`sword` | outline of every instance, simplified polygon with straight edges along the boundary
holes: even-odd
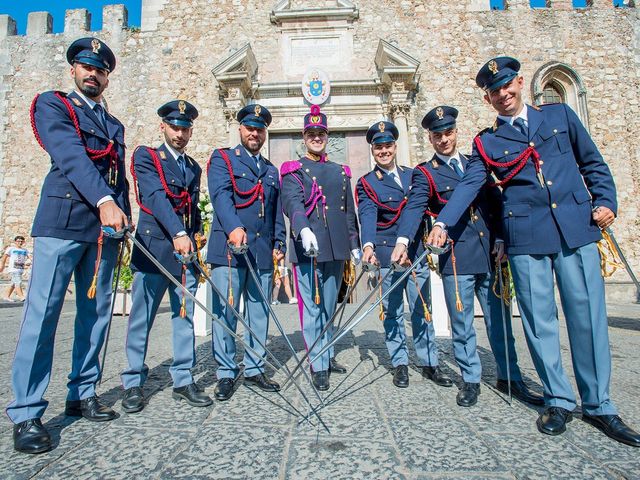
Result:
[[[238,335],[234,332],[220,319],[216,316],[203,304],[198,300],[194,294],[190,291],[167,270],[135,237],[131,232],[127,231],[125,234],[127,238],[131,239],[133,243],[158,269],[166,278],[176,286],[209,316],[216,322],[229,334],[242,345],[247,350],[259,357],[260,355]],[[328,428],[305,396],[299,384],[297,387],[309,405],[316,414],[316,416],[323,425],[328,431]],[[277,371],[278,367],[273,364],[269,360],[265,359],[265,364]],[[297,408],[293,407],[300,416],[304,415]],[[231,305],[232,312],[234,312],[239,315]],[[276,358],[276,362],[282,365]],[[219,294],[220,292],[216,289]]]
[[[627,272],[635,285],[637,292],[637,297],[640,297],[640,284],[637,278],[631,268],[616,239],[613,232],[609,226],[604,231],[609,235],[616,250],[620,259],[622,262]]]
[[[100,369],[98,377],[98,386],[100,386],[102,381],[103,373],[105,369],[106,356],[109,340],[111,327],[118,288],[121,270],[123,253],[125,249],[124,245],[121,241],[119,245],[119,250],[117,258],[117,266],[115,280],[112,292],[112,296],[110,308],[109,320],[107,324],[107,327],[100,365]],[[105,235],[109,238],[115,238],[110,236],[106,232]],[[107,228],[111,227],[103,227],[103,231]]]
[[[196,268],[212,289],[224,302],[230,310],[232,314],[243,326],[256,341],[257,344],[264,349],[267,354],[271,357],[274,362],[289,375],[290,371],[286,364],[282,364],[276,357],[257,336],[251,327],[247,324],[242,316],[228,300],[228,299],[220,290],[197,262],[193,262]],[[302,390],[299,384],[295,385],[307,403],[311,406],[310,402]],[[316,391],[316,393],[323,404],[324,403],[321,397]],[[256,351],[251,351],[259,357]]]
[[[326,345],[319,352],[311,361],[312,363],[337,343],[345,335],[359,324],[372,311],[386,298],[390,295],[391,292],[401,284],[404,280],[422,261],[429,253],[441,254],[445,252],[451,247],[449,243],[443,248],[427,245],[421,255],[414,261],[412,265],[405,269],[405,268],[394,263],[385,276],[385,279],[392,272],[396,272],[404,270],[401,275],[360,317],[352,322],[345,325],[343,331],[335,335],[333,339]],[[362,303],[363,306],[376,291],[372,290]]]
[[[258,277],[248,256],[248,248],[241,250],[239,250],[243,257],[247,265],[247,267],[260,295],[276,325],[277,328],[284,339],[291,353],[297,362],[299,362],[299,358],[296,351],[285,332],[266,295],[261,285]],[[311,386],[315,394],[322,404],[324,406],[324,401],[314,385],[306,370],[304,370],[305,377]],[[235,253],[236,246],[230,246],[231,250]],[[287,366],[286,370],[289,375],[291,375],[290,371]]]
[[[295,367],[285,381],[282,388],[286,388],[289,382],[308,357],[313,349],[335,321],[339,313],[344,310],[348,299],[351,293],[355,288],[366,270],[366,268],[364,263],[363,267],[359,275],[353,285],[350,286],[338,309],[334,313],[329,321],[325,325],[319,335],[308,349],[300,360],[296,359],[298,362]],[[305,369],[302,370],[306,373]],[[372,264],[365,264],[368,265]]]
[[[508,387],[509,405],[512,406],[511,376],[510,367],[510,359],[508,346],[507,329],[507,322],[505,312],[505,307],[504,303],[505,297],[505,288],[502,273],[502,267],[498,258],[496,256],[496,275],[498,275],[499,280],[500,304],[503,330],[506,365],[507,381]],[[511,303],[509,303],[509,316],[511,319]]]

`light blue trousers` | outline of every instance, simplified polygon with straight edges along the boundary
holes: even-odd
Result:
[[[193,383],[193,378],[190,370],[195,364],[195,340],[193,325],[194,302],[189,297],[185,297],[186,317],[182,318],[180,314],[183,295],[182,289],[176,286],[164,275],[155,273],[135,272],[132,288],[132,303],[127,332],[126,347],[128,366],[121,374],[122,385],[125,389],[144,385],[149,369],[145,362],[149,338],[149,334],[154,322],[158,308],[166,291],[168,290],[172,314],[173,348],[173,361],[169,371],[173,381],[173,387],[178,388]],[[192,267],[187,269],[186,280],[186,286],[191,293],[195,294],[198,285]],[[176,279],[181,281],[181,277]]]
[[[596,243],[591,243],[576,249],[570,249],[563,242],[562,253],[550,255],[509,255],[518,301],[528,345],[538,374],[543,385],[546,404],[572,410],[576,407],[576,399],[569,380],[562,367],[560,346],[558,313],[555,301],[553,281],[555,275],[566,323],[575,376],[582,403],[582,411],[590,415],[605,415],[616,414],[616,409],[609,397],[611,367],[604,285],[600,267],[600,259]]]
[[[97,253],[97,243],[82,242],[46,237],[36,237],[34,245],[32,273],[23,312],[23,318],[12,367],[12,385],[15,398],[7,408],[7,414],[14,423],[42,417],[48,403],[43,397],[49,384],[53,359],[55,334],[60,314],[72,273],[75,279],[76,299],[76,310],[71,372],[69,377],[67,400],[79,400],[95,395],[95,384],[100,376],[99,354],[103,344],[109,319],[112,291],[113,271],[117,254],[117,245],[115,241],[105,240],[100,265],[95,299],[88,299],[87,293],[92,281]]]
[[[419,291],[430,309],[431,305],[430,284],[430,270],[424,263],[415,269],[416,274],[415,281],[410,274],[383,302],[385,317],[384,321],[385,339],[393,367],[409,364],[404,317],[404,293],[406,293],[409,307],[414,347],[416,352],[418,366],[438,366],[438,353],[433,322],[426,322],[422,302]],[[382,286],[383,294],[401,276],[403,272],[394,272],[385,279]],[[389,268],[382,268],[379,273],[383,279],[387,273]]]
[[[248,269],[231,267],[231,284],[233,292],[234,308],[239,311],[240,298],[242,293],[244,300],[244,319],[263,346],[266,345],[269,322],[269,313],[267,305],[263,302],[261,294]],[[213,355],[219,366],[216,373],[218,379],[227,378],[235,378],[239,373],[239,368],[235,361],[236,347],[236,340],[224,330],[218,323],[213,321]],[[245,330],[243,339],[256,353],[245,350],[243,363],[245,367],[244,376],[249,377],[264,373],[264,360],[266,353],[264,349],[249,332]],[[224,301],[214,291],[213,296],[213,314],[223,321],[235,333],[238,321]],[[228,297],[229,287],[229,266],[217,266],[211,269],[211,278],[222,294]],[[262,290],[269,300],[273,269],[257,269],[256,273],[260,281]]]

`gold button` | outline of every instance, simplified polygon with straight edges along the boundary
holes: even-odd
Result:
[[[175,183],[175,180],[173,179],[172,178],[171,183]]]
[[[90,130],[91,133],[95,133],[95,130],[93,129]]]
[[[328,210],[329,208],[329,206],[325,206],[325,210]]]
[[[261,178],[260,180],[259,178],[258,183],[261,184],[262,182]]]
[[[313,181],[316,181],[316,177],[314,175],[312,178]]]
[[[549,184],[549,186],[553,184],[553,182],[549,180],[545,183],[547,183],[548,186]]]
[[[383,243],[385,246],[387,242],[385,241],[383,241]]]
[[[341,172],[343,176],[346,175],[344,171],[344,170]]]
[[[259,231],[258,233],[257,231],[256,236],[259,237],[261,236]]]
[[[343,187],[343,191],[346,191],[346,187],[344,185]]]
[[[482,237],[484,237],[484,232],[480,231],[482,232],[479,232],[479,236]]]
[[[342,206],[341,205],[340,210],[344,210],[344,207]]]
[[[146,234],[150,234],[150,230],[147,229],[145,232]]]
[[[513,212],[511,211],[509,211],[508,214],[509,216],[513,216]]]
[[[451,190],[449,189],[452,187],[448,186],[446,188],[447,190]]]
[[[244,173],[242,173],[242,176],[244,177],[247,175]]]
[[[553,204],[551,205],[553,209],[557,208],[557,204],[554,202],[555,203],[551,203]]]
[[[504,153],[504,155],[508,155],[509,153],[509,151],[505,150]]]
[[[321,190],[322,190],[323,186],[321,185],[320,184],[318,188]]]
[[[476,215],[475,216],[474,214],[473,219],[474,222],[478,220],[479,217]]]
[[[556,134],[557,134],[558,130],[557,132],[557,129],[553,129],[553,133]]]
[[[71,196],[71,194],[70,193],[66,193],[65,197],[68,198],[72,197]]]
[[[389,197],[390,202],[392,199],[392,197]]]
[[[409,198],[406,196],[404,196],[404,199],[406,200]]]
[[[533,147],[535,146],[534,142],[529,142],[529,144],[532,148]]]
[[[343,201],[345,197],[343,196],[341,196],[341,198]]]
[[[544,163],[543,159],[542,161],[541,159],[539,162],[540,165],[543,165]]]

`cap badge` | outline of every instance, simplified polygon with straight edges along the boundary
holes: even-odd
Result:
[[[491,60],[488,64],[488,69],[495,75],[499,72],[499,68],[496,61],[495,60]]]
[[[99,54],[99,51],[101,47],[101,43],[99,40],[95,39],[94,38],[91,42],[91,44],[93,51],[94,54]]]
[[[379,128],[380,133],[384,133],[385,129],[385,125],[384,122],[380,122],[378,125],[378,130]]]
[[[254,112],[256,116],[260,116],[261,112],[261,107],[260,105],[256,105],[254,109]]]
[[[444,110],[440,107],[439,106],[436,110],[436,114],[438,118],[438,119],[442,120],[444,117]]]
[[[186,109],[186,105],[184,101],[182,100],[180,100],[178,104],[179,113],[182,115],[185,115]]]
[[[310,119],[312,124],[319,124],[320,122],[320,117],[314,115],[313,117],[312,115]]]

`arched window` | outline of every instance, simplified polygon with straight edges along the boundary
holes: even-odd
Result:
[[[580,77],[577,72],[567,65],[559,62],[552,61],[544,65],[534,74],[532,84],[532,97],[535,105],[550,103],[566,103],[577,113],[586,128],[589,129],[589,123],[586,98],[586,90]]]

